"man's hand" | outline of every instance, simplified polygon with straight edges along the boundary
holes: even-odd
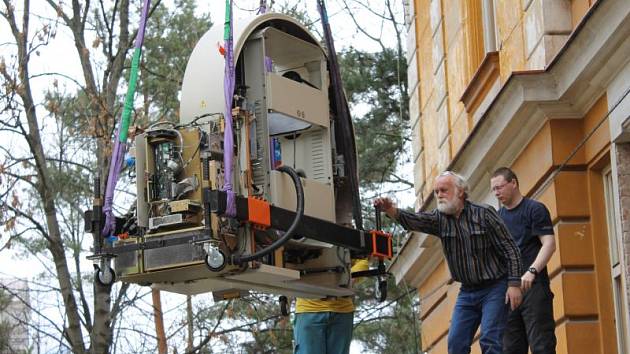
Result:
[[[507,291],[506,293],[505,302],[506,304],[510,303],[511,309],[511,310],[515,310],[521,304],[522,298],[522,293],[520,287],[514,286],[509,286]]]
[[[384,197],[379,198],[375,199],[373,203],[374,207],[379,208],[383,211],[391,218],[395,218],[397,215],[397,209],[395,203],[390,198]]]
[[[523,292],[527,292],[531,287],[535,278],[535,274],[531,272],[527,271],[521,278],[521,288]]]

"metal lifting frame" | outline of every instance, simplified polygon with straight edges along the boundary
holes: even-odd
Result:
[[[377,257],[381,259],[392,257],[392,235],[375,229],[368,231],[346,227],[324,220],[304,215],[296,231],[297,235],[319,241],[324,242],[349,249],[359,255]],[[236,214],[235,219],[241,222],[248,222],[262,228],[269,227],[280,230],[288,230],[296,212],[270,205],[265,200],[236,196]],[[150,249],[186,243],[200,243],[212,240],[209,229],[197,229],[181,233],[189,235],[182,237],[159,240],[145,240],[139,243],[112,247],[104,247],[101,251],[105,254],[116,255],[141,249]],[[204,198],[208,204],[208,212],[224,215],[226,211],[227,195],[224,191],[205,189]]]
[[[296,231],[296,235],[346,248],[359,254],[384,258],[392,258],[392,239],[390,234],[378,230],[366,231],[342,226],[335,223],[304,215]],[[261,213],[260,208],[268,207],[270,227],[281,230],[286,230],[294,218],[295,212],[270,205],[263,201],[237,196],[236,203],[236,219],[242,222],[251,222],[258,225],[259,214],[254,219],[250,213],[250,203],[256,203],[257,214]],[[210,205],[210,211],[222,215],[226,209],[226,193],[218,190],[207,190],[207,199]]]

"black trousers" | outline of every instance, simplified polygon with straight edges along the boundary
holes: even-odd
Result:
[[[553,294],[550,289],[548,282],[534,282],[531,288],[524,294],[522,304],[514,311],[510,311],[504,334],[503,343],[503,348],[504,354],[527,354],[530,346],[532,354],[555,354],[556,343],[555,330],[555,322],[553,316]]]

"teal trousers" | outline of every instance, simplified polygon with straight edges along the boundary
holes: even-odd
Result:
[[[353,313],[319,312],[321,313],[298,313],[295,318],[294,333],[294,354],[349,354],[350,344],[352,340],[353,322]]]

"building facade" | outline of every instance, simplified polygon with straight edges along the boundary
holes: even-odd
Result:
[[[518,174],[522,193],[544,203],[551,212],[558,247],[548,266],[553,293],[558,353],[630,353],[629,323],[630,271],[630,97],[630,0],[407,0],[409,107],[412,124],[416,209],[431,209],[436,204],[432,195],[432,181],[443,170],[454,170],[468,178],[471,188],[470,199],[498,206],[490,188],[490,174],[498,167],[509,166]],[[390,267],[399,282],[403,280],[419,289],[422,350],[431,353],[445,353],[449,323],[459,284],[452,281],[437,238],[415,232],[407,240]],[[472,353],[481,352],[476,337]]]
[[[29,324],[31,316],[29,288],[26,281],[16,279],[2,278],[0,282],[0,354],[9,353],[14,354],[27,353],[31,352],[29,330]]]

